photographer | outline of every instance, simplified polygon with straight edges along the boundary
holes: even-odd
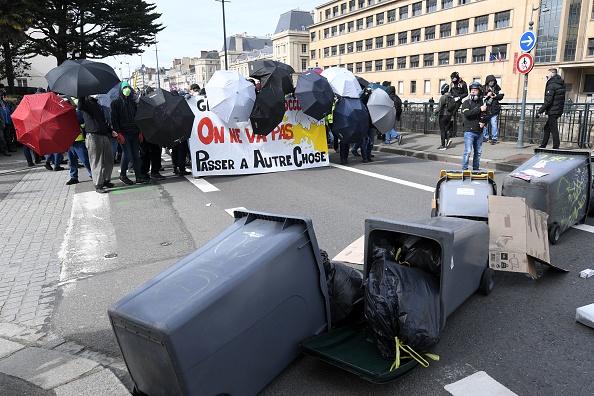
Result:
[[[500,106],[499,101],[503,99],[504,95],[501,91],[501,87],[497,83],[496,78],[492,75],[487,75],[485,82],[485,91],[484,102],[487,107],[486,116],[486,124],[483,129],[483,142],[489,142],[489,121],[491,126],[491,144],[494,145],[498,142],[498,115],[500,111]]]

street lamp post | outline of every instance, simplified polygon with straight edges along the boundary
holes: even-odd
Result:
[[[160,73],[158,59],[158,55],[157,42],[155,39],[155,53],[156,57],[157,73],[157,86],[159,90],[160,88]]]
[[[131,74],[130,70],[130,66],[129,62],[125,62],[121,61],[120,64],[127,64],[128,68],[128,82],[130,82]]]
[[[225,12],[224,2],[228,2],[230,1],[222,0],[216,0],[214,1],[221,2],[222,6],[222,18],[223,24],[224,42],[224,46],[225,66],[225,70],[228,70],[228,63],[227,50],[226,33]]]
[[[522,98],[521,107],[521,112],[519,124],[518,138],[517,141],[516,148],[524,148],[523,139],[524,135],[525,117],[526,104],[528,83],[528,73],[524,73],[524,82]],[[533,13],[540,9],[539,14],[542,12],[547,12],[550,10],[546,7],[546,3],[543,7],[542,0],[539,1],[539,6],[535,8],[533,5],[531,8],[531,19],[529,22],[529,30],[532,31],[534,23],[533,18]],[[533,50],[536,46],[535,43]]]

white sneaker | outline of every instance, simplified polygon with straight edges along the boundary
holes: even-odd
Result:
[[[447,147],[443,146],[440,145],[438,148],[438,150],[443,151],[447,149]]]
[[[446,148],[449,148],[452,142],[452,141],[451,137],[450,139],[447,139],[446,142]]]

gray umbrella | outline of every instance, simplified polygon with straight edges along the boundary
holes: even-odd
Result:
[[[396,111],[393,101],[385,91],[381,89],[374,89],[369,98],[367,105],[372,124],[380,133],[384,134],[391,130],[394,127],[396,115]]]

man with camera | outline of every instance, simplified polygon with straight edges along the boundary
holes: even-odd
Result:
[[[489,122],[491,126],[491,144],[493,145],[498,142],[498,115],[500,111],[500,106],[499,101],[503,99],[504,95],[501,91],[501,87],[497,83],[496,78],[492,75],[487,75],[485,82],[485,90],[484,103],[487,107],[486,116],[485,120],[487,122],[483,129],[483,142],[489,142]]]

